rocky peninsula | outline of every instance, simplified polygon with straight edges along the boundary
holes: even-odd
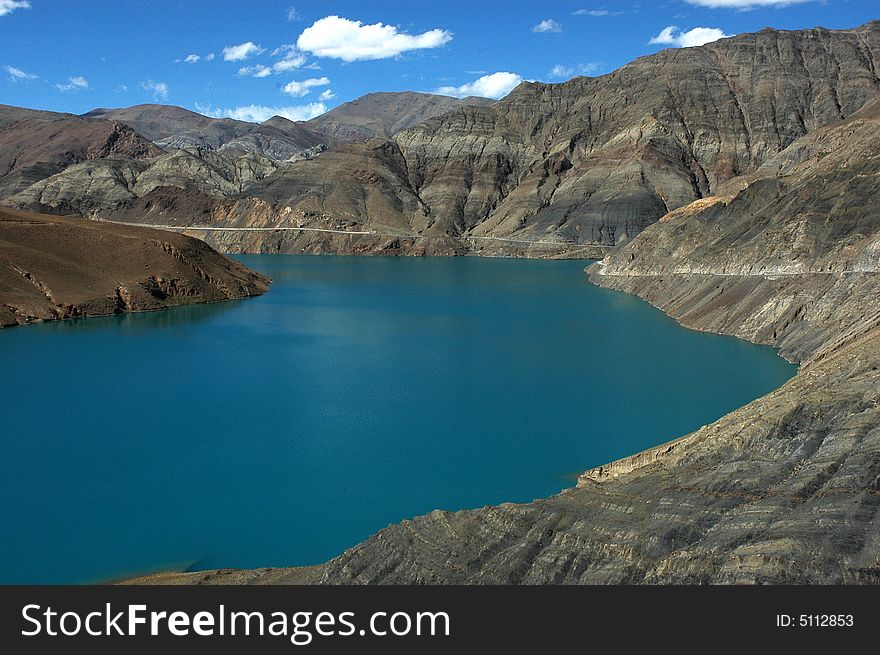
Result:
[[[148,228],[125,226],[60,216],[49,216],[12,210],[0,210],[0,327],[85,316],[98,316],[138,311],[151,311],[184,304],[219,301],[260,295],[267,290],[269,282],[267,278],[218,253],[201,241],[186,236]]]

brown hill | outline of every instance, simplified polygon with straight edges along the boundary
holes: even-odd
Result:
[[[70,118],[75,116],[71,114],[23,108],[8,105],[0,104],[0,130],[5,129],[14,124],[25,120],[36,121],[56,120],[62,118]]]
[[[240,264],[217,253],[201,241],[177,234],[145,228],[102,223],[66,217],[48,216],[10,210],[0,210],[0,327],[37,321],[151,310],[183,304],[215,301],[259,295],[267,290],[269,281]]]

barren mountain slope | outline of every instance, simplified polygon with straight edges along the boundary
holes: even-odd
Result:
[[[487,106],[493,104],[491,99],[473,97],[462,99],[431,94],[410,92],[378,92],[365,95],[355,100],[341,105],[309,121],[308,125],[321,132],[342,141],[361,141],[378,137],[388,137],[430,118],[466,105]]]
[[[15,108],[0,107],[0,198],[12,195],[38,181],[55,174],[78,162],[111,157],[123,157],[133,161],[160,155],[162,150],[123,124],[113,121],[95,121],[68,115],[26,111]]]
[[[27,120],[34,121],[48,121],[74,117],[73,114],[62,113],[43,110],[39,110],[17,107],[8,105],[0,104],[0,131],[18,122]]]
[[[387,138],[346,145],[337,154],[283,166],[219,205],[209,193],[197,204],[191,192],[201,188],[199,181],[181,182],[192,214],[160,210],[148,195],[122,204],[83,203],[94,213],[107,218],[185,225],[302,227],[333,230],[338,226],[372,235],[344,237],[301,233],[201,233],[213,244],[230,251],[240,251],[421,252],[419,243],[455,243],[450,252],[472,251],[485,238],[559,244],[562,249],[590,244],[613,245],[629,240],[669,211],[715,193],[727,179],[752,172],[804,134],[854,114],[880,87],[876,63],[880,54],[880,21],[850,30],[763,31],[722,40],[700,47],[669,50],[637,60],[610,74],[595,78],[576,78],[562,84],[524,83],[501,101],[488,105],[463,105]],[[134,214],[148,204],[152,210],[140,220]],[[167,200],[176,192],[164,189],[154,191]],[[17,201],[33,202],[33,192]]]
[[[213,118],[175,106],[149,104],[117,109],[96,109],[86,114],[87,117],[118,121],[127,125],[165,149],[196,148],[228,151],[232,154],[253,153],[274,160],[283,161],[299,155],[314,148],[323,148],[336,142],[332,139],[312,129],[306,123],[289,121],[279,122],[253,123],[225,118]]]

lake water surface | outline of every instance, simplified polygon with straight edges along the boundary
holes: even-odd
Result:
[[[82,582],[165,568],[252,567],[320,563],[391,523],[439,508],[452,510],[547,496],[571,485],[575,473],[682,435],[783,384],[796,370],[770,350],[732,338],[687,331],[641,300],[586,284],[582,261],[540,261],[463,258],[373,258],[369,257],[243,256],[242,261],[275,279],[269,294],[252,300],[178,308],[164,312],[43,324],[0,331],[0,354],[7,374],[0,404],[0,583]]]

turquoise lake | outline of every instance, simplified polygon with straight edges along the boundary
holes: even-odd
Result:
[[[265,255],[240,257],[246,264],[274,278],[270,293],[251,300],[177,308],[163,312],[42,324],[0,331],[0,352],[7,375],[0,407],[0,526],[0,583],[63,583],[96,581],[167,568],[259,567],[319,563],[388,525],[439,508],[454,510],[547,496],[573,484],[576,473],[687,433],[783,384],[796,370],[771,350],[732,338],[688,331],[641,300],[587,284],[582,261],[538,261],[470,258],[372,258]]]

